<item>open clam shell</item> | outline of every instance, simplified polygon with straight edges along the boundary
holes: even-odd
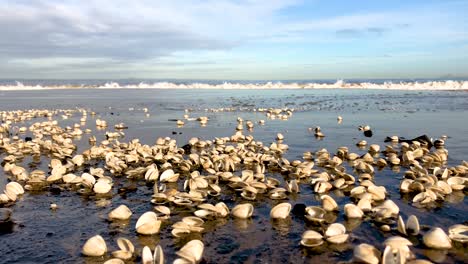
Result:
[[[158,218],[155,212],[146,212],[139,218],[135,226],[137,233],[144,235],[149,235],[159,233],[161,224],[161,222]]]
[[[231,213],[234,217],[242,219],[245,219],[251,217],[253,213],[254,209],[253,205],[249,203],[243,203],[245,204],[240,204],[235,206],[231,211]]]
[[[107,252],[107,248],[105,240],[99,235],[96,235],[96,236],[89,238],[85,243],[82,250],[82,253],[87,256],[97,257],[102,256]]]
[[[280,203],[271,209],[270,213],[270,217],[276,219],[284,219],[288,217],[291,210],[291,204],[289,203]]]
[[[320,245],[323,244],[323,236],[319,233],[313,230],[308,230],[303,233],[302,238],[300,244],[306,247],[315,247]]]

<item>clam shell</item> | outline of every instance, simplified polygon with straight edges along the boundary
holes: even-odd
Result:
[[[420,228],[419,222],[417,217],[415,215],[411,215],[408,219],[406,223],[406,230],[409,235],[411,235],[415,236],[419,234]]]
[[[333,211],[337,211],[339,207],[338,206],[337,202],[330,196],[328,195],[323,195],[321,196],[322,206],[324,210],[329,212]]]
[[[169,170],[166,170],[161,174],[159,178],[160,182],[176,182],[178,180],[179,176],[179,174],[175,174],[173,170],[171,169],[167,169]]]
[[[82,253],[87,256],[97,257],[102,256],[107,252],[107,248],[105,240],[99,235],[96,235],[96,236],[89,238],[85,243],[82,250]]]
[[[346,233],[346,229],[345,226],[339,223],[332,223],[327,229],[324,236],[331,237],[344,234]]]
[[[189,261],[191,263],[197,263],[201,261],[204,249],[204,245],[202,241],[198,240],[191,240],[180,249],[176,254],[182,258]]]
[[[245,204],[240,204],[235,206],[231,211],[231,213],[234,217],[242,219],[245,219],[251,217],[253,213],[254,209],[253,205],[249,203],[243,203]]]
[[[455,241],[463,243],[467,243],[468,241],[468,235],[462,234],[468,232],[468,227],[467,225],[457,224],[450,227],[449,226],[449,231],[448,229],[450,239],[454,240]]]
[[[126,220],[130,218],[132,214],[131,210],[125,205],[120,205],[109,213],[108,216],[110,220]]]
[[[362,218],[364,213],[363,212],[359,207],[353,204],[346,204],[344,207],[345,215],[349,218]]]
[[[289,203],[280,203],[271,209],[270,213],[270,217],[276,219],[284,219],[288,217],[291,210],[291,204]]]
[[[320,245],[323,244],[323,239],[322,241],[323,236],[319,233],[313,230],[308,230],[303,233],[302,238],[300,244],[306,247],[315,247]]]
[[[25,194],[24,193],[24,188],[19,183],[15,182],[8,182],[10,183],[6,184],[5,189],[11,191],[17,195]]]
[[[142,260],[142,264],[153,264],[154,262],[153,255],[150,248],[147,246],[145,246],[142,250],[142,255],[141,253]]]
[[[154,251],[153,259],[154,263],[155,264],[163,264],[165,263],[165,259],[162,247],[159,245],[157,245]]]
[[[371,264],[378,264],[380,261],[380,252],[374,246],[367,244],[363,243],[355,247],[353,251],[353,259],[357,262],[361,262]]]
[[[433,228],[426,233],[423,237],[423,241],[426,246],[430,248],[439,249],[450,249],[452,246],[450,239],[447,235],[441,228],[437,227]]]
[[[404,252],[400,249],[393,249],[392,247],[388,246],[386,246],[382,257],[382,264],[404,263],[406,262],[405,252]]]
[[[159,233],[161,224],[161,222],[158,218],[155,212],[146,212],[139,218],[135,226],[137,233],[144,235],[149,235]]]
[[[112,185],[107,182],[102,180],[98,180],[94,186],[93,189],[94,192],[98,194],[105,194],[112,190]]]
[[[122,259],[118,258],[112,258],[114,259],[110,259],[104,262],[103,264],[125,264],[125,263]]]
[[[117,241],[117,243],[120,249],[124,251],[131,252],[129,253],[134,253],[135,248],[131,241],[125,238],[118,238]]]

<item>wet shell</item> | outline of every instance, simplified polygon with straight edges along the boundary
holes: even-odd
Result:
[[[139,218],[135,226],[137,233],[144,235],[149,235],[159,233],[161,224],[161,222],[158,218],[155,212],[146,212]]]
[[[251,217],[253,213],[254,209],[253,205],[249,203],[244,203],[246,204],[240,204],[236,206],[231,210],[231,214],[235,217],[237,218],[244,219]]]
[[[99,235],[97,235],[87,240],[83,247],[82,252],[84,255],[88,256],[97,257],[102,256],[107,252],[107,248],[105,240]]]
[[[411,215],[408,219],[406,223],[406,230],[409,235],[413,235],[414,236],[419,234],[420,228],[419,222],[417,217],[415,215]]]
[[[334,223],[328,227],[325,233],[326,238],[327,236],[327,241],[330,243],[336,244],[340,244],[346,242],[349,236],[346,232],[346,228],[342,224],[338,223]]]
[[[179,176],[179,174],[175,174],[173,170],[171,169],[167,169],[169,170],[166,170],[161,174],[159,178],[160,182],[176,182],[178,180]]]
[[[93,189],[94,192],[98,194],[105,194],[112,190],[112,185],[107,182],[102,180],[98,180],[94,186]]]
[[[288,217],[291,210],[291,204],[289,203],[280,203],[271,209],[270,216],[271,218],[278,219],[284,219]]]
[[[115,209],[111,211],[108,215],[109,219],[112,220],[126,220],[130,218],[132,214],[131,210],[125,205],[120,205]]]
[[[378,249],[371,245],[363,243],[354,248],[353,253],[353,259],[357,262],[361,262],[371,264],[378,264],[380,261],[380,253]]]
[[[363,212],[360,208],[353,204],[346,204],[344,207],[345,215],[349,218],[362,218],[363,216]]]
[[[467,243],[468,241],[468,235],[462,234],[468,232],[468,227],[467,225],[457,224],[452,226],[448,229],[450,239],[454,240],[455,241],[463,243]]]
[[[323,195],[321,196],[322,206],[324,210],[329,212],[333,211],[337,211],[339,207],[338,206],[337,202],[330,196],[328,195]]]
[[[322,235],[319,233],[313,230],[308,230],[303,233],[302,238],[300,244],[306,247],[315,247],[320,245],[323,244]]]
[[[198,263],[201,261],[204,249],[204,245],[202,241],[198,240],[191,240],[180,249],[176,254],[182,258],[190,262],[191,263]]]
[[[426,233],[423,237],[423,241],[426,246],[430,248],[439,249],[450,249],[452,246],[450,239],[447,235],[441,228],[437,227],[433,228]]]

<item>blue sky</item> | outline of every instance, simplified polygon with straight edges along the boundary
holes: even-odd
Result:
[[[131,78],[226,79],[325,79],[378,78],[437,78],[443,76],[455,76],[468,77],[468,0],[414,0],[410,1],[286,0],[138,0],[134,1],[120,0],[0,0],[0,9],[0,78],[32,78],[75,79],[91,78],[108,79]]]

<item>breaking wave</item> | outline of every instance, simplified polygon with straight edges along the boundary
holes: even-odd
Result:
[[[381,83],[371,82],[348,82],[339,80],[333,83],[307,82],[262,82],[252,83],[230,82],[209,83],[199,82],[180,83],[168,82],[157,82],[149,83],[143,82],[131,84],[120,84],[117,82],[108,82],[99,84],[24,84],[21,82],[16,82],[13,84],[0,84],[0,90],[31,90],[54,89],[117,89],[121,88],[126,89],[377,89],[400,90],[468,90],[468,81],[454,81],[450,80],[442,81],[427,81],[417,82],[419,81],[395,82],[390,81]]]

